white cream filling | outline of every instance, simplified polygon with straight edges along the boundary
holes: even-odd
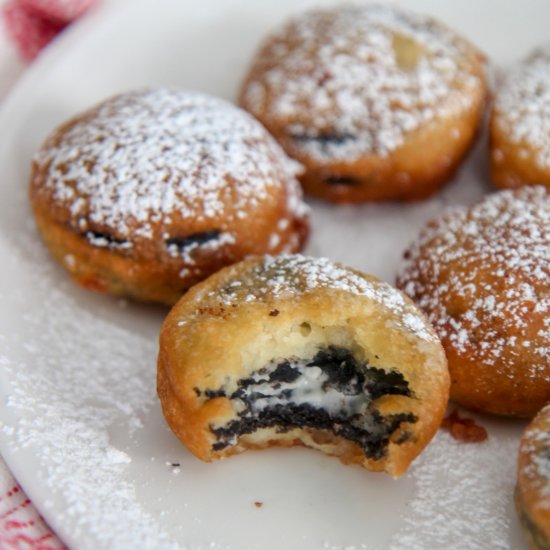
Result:
[[[272,369],[265,369],[263,373],[256,372],[251,377],[256,383],[245,388],[244,395],[251,405],[251,410],[256,413],[270,407],[293,404],[298,405],[307,404],[319,409],[324,409],[331,415],[343,414],[350,416],[363,413],[372,400],[367,390],[357,395],[347,395],[330,386],[322,387],[329,379],[328,375],[316,366],[306,366],[312,359],[290,362],[290,366],[300,372],[300,376],[291,382],[269,381],[269,377],[278,365],[274,365]]]

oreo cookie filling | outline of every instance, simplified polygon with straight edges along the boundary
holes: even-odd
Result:
[[[193,256],[198,250],[207,251],[211,253],[222,250],[224,246],[234,244],[236,239],[231,233],[222,231],[217,229],[196,233],[186,236],[177,236],[166,240],[166,245],[169,255],[173,257],[179,257],[189,264],[193,264],[194,260]]]
[[[181,252],[190,247],[202,245],[210,241],[219,239],[221,232],[220,230],[215,229],[208,231],[200,232],[190,235],[173,237],[167,240],[166,244],[169,249],[176,249]]]
[[[128,250],[132,248],[132,244],[129,240],[116,238],[110,233],[106,231],[101,232],[88,230],[83,235],[91,245],[101,248],[108,248],[112,250]]]
[[[362,182],[362,180],[356,177],[346,176],[331,175],[324,178],[325,183],[332,186],[340,185],[347,186],[351,186],[360,185]]]
[[[291,142],[294,146],[302,155],[311,156],[315,158],[328,158],[341,156],[341,152],[353,147],[359,141],[356,135],[348,133],[317,133],[315,130],[306,130],[302,133],[293,133],[289,134]]]
[[[214,451],[218,451],[237,443],[239,437],[263,428],[275,428],[280,434],[299,428],[328,431],[355,443],[364,451],[366,457],[377,460],[385,456],[388,444],[393,433],[404,423],[414,423],[418,419],[411,413],[382,415],[373,404],[376,400],[385,395],[401,395],[413,398],[408,382],[401,373],[394,370],[387,371],[357,360],[348,349],[331,346],[321,349],[312,359],[294,358],[271,361],[268,365],[254,372],[250,377],[239,380],[237,389],[229,394],[222,388],[215,390],[195,391],[209,399],[226,397],[231,400],[238,417],[223,426],[209,427],[217,439],[213,446]],[[408,439],[407,432],[403,432],[395,442],[402,443]]]

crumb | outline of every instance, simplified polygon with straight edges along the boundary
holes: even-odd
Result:
[[[255,501],[254,504],[256,508],[261,508],[263,506],[263,502],[257,501]]]
[[[279,315],[280,311],[277,309],[273,309],[275,310],[270,311],[269,316],[275,317]]]
[[[461,442],[472,443],[485,441],[488,437],[487,431],[484,427],[477,424],[474,419],[460,417],[458,410],[454,409],[447,417],[445,417],[441,425],[442,428],[448,430],[453,438]]]

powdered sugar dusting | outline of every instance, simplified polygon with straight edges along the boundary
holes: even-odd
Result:
[[[51,500],[36,502],[46,510],[55,509],[56,527],[63,526],[63,536],[81,542],[81,548],[133,548],[138,540],[140,548],[177,548],[157,521],[138,502],[134,484],[125,475],[133,460],[128,452],[111,441],[110,433],[115,420],[128,435],[144,428],[142,421],[155,403],[155,339],[144,339],[111,319],[107,320],[72,300],[69,292],[51,280],[53,269],[34,239],[34,258],[40,257],[32,292],[19,291],[15,285],[10,292],[0,296],[3,307],[15,312],[25,328],[19,332],[3,322],[0,331],[1,350],[0,361],[5,414],[0,423],[3,438],[8,440],[11,454],[32,452],[36,460],[36,475],[51,496]],[[40,295],[40,308],[35,309],[28,303],[29,295],[37,291]],[[10,263],[19,256],[14,249]],[[32,272],[28,266],[22,272]]]
[[[526,146],[533,150],[536,161],[540,167],[546,169],[550,168],[550,45],[537,51],[524,62],[511,71],[497,95],[494,108],[495,123],[500,127],[510,141],[517,144]]]
[[[470,209],[454,208],[425,228],[418,240],[409,250],[398,283],[423,309],[441,337],[450,343],[456,352],[471,355],[486,365],[498,365],[513,372],[513,363],[518,360],[518,346],[522,356],[529,354],[529,360],[525,362],[531,376],[550,381],[550,226],[550,196],[543,187],[537,186],[493,194]],[[464,311],[448,311],[446,295],[452,295],[455,303],[462,301],[468,305]]]
[[[114,97],[104,102],[67,128],[60,138],[53,135],[35,157],[35,168],[46,173],[45,181],[40,183],[42,193],[47,193],[56,204],[64,205],[68,212],[68,222],[81,233],[94,228],[109,229],[119,239],[152,238],[154,232],[167,233],[174,221],[190,219],[196,222],[221,218],[230,223],[233,218],[244,219],[262,203],[277,186],[287,186],[289,206],[297,216],[303,216],[305,207],[301,202],[298,183],[294,178],[299,166],[287,158],[280,148],[259,123],[247,114],[222,100],[202,94],[172,89],[147,89]]]
[[[468,43],[432,19],[386,5],[349,5],[323,11],[313,11],[296,17],[266,40],[272,45],[262,50],[253,67],[261,75],[248,82],[243,94],[243,105],[254,114],[272,122],[276,128],[287,127],[295,148],[317,159],[352,159],[368,153],[386,156],[403,144],[407,133],[438,117],[446,117],[467,111],[472,105],[472,99],[483,87],[477,64],[477,55]]]
[[[516,470],[517,451],[520,428],[513,430],[513,434],[504,435],[498,432],[501,427],[493,425],[489,430],[489,439],[482,443],[466,444],[456,441],[447,432],[439,431],[431,443],[411,467],[404,481],[412,478],[415,484],[413,494],[400,518],[403,522],[400,528],[396,529],[388,542],[382,546],[358,542],[348,545],[327,543],[322,547],[328,550],[423,550],[431,549],[468,550],[488,549],[497,550],[524,549],[524,545],[513,536],[514,521],[511,516]]]
[[[210,298],[218,299],[227,304],[242,300],[246,302],[265,301],[288,296],[305,294],[322,288],[332,289],[366,297],[377,302],[394,313],[402,326],[424,340],[433,340],[434,336],[426,321],[413,305],[407,302],[399,291],[388,284],[383,282],[373,283],[355,271],[333,262],[326,258],[314,258],[296,254],[276,257],[268,256],[243,275],[239,275],[217,292],[212,291]]]
[[[388,550],[424,550],[428,548],[476,549],[486,548],[506,550],[517,547],[510,538],[511,525],[508,513],[513,493],[518,442],[516,437],[496,438],[491,434],[486,442],[475,444],[466,444],[455,441],[446,433],[440,431],[433,442],[413,465],[411,474],[417,481],[415,493],[405,518],[405,526],[393,537]],[[480,532],[484,533],[484,540],[490,541],[490,546],[484,546],[480,539]],[[473,467],[481,463],[484,467]]]

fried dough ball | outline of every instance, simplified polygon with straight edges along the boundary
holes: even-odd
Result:
[[[292,19],[266,38],[255,57],[240,91],[240,104],[262,122],[288,153],[307,168],[301,180],[306,192],[333,202],[354,202],[422,199],[434,193],[452,176],[474,141],[486,99],[484,56],[465,39],[433,19],[391,6],[366,4],[361,6],[340,6],[304,13]]]
[[[295,177],[299,165],[288,158],[262,126],[245,112],[219,99],[193,92],[161,88],[141,90],[118,95],[81,114],[54,130],[33,159],[30,196],[38,227],[52,254],[82,286],[140,300],[172,304],[191,286],[221,268],[253,254],[295,252],[301,249],[308,235],[308,210],[302,201],[300,186]]]
[[[405,264],[396,282],[421,308],[435,327],[445,348],[451,375],[451,398],[464,406],[480,411],[503,415],[531,417],[550,399],[550,195],[543,186],[498,192],[469,208],[457,207],[427,225],[416,242],[405,253]]]

